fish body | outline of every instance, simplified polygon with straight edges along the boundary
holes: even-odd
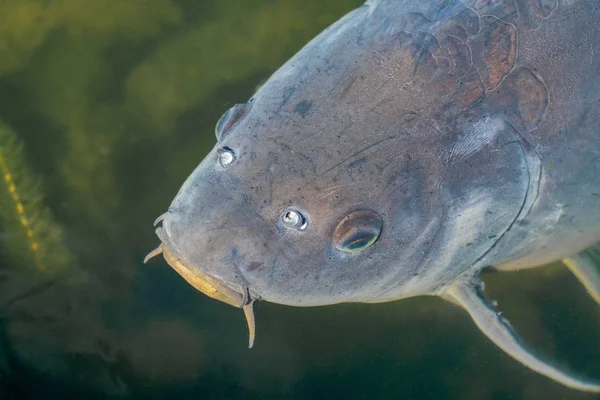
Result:
[[[568,386],[586,391],[600,391],[600,386],[573,378],[533,356],[481,295],[480,271],[487,267],[503,270],[531,267],[567,258],[590,293],[600,292],[600,278],[592,265],[574,257],[600,241],[600,3],[596,0],[372,0],[334,23],[277,70],[247,103],[234,106],[217,122],[217,144],[184,183],[156,230],[162,243],[158,250],[186,280],[207,295],[245,309],[253,333],[252,301],[261,300],[296,306],[312,306],[351,302],[376,303],[423,295],[438,295],[465,308],[480,329],[498,346],[529,367]]]

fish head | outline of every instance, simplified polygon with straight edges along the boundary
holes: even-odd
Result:
[[[430,212],[434,209],[427,193],[434,185],[435,177],[417,165],[424,160],[409,161],[408,152],[417,150],[407,141],[403,151],[398,151],[398,135],[368,126],[372,121],[365,120],[350,124],[342,118],[329,120],[320,135],[317,125],[324,123],[323,114],[310,119],[308,113],[299,113],[297,105],[283,107],[260,92],[248,104],[233,106],[217,124],[218,143],[188,178],[174,199],[157,230],[166,259],[180,274],[182,270],[204,282],[210,278],[213,289],[207,289],[196,282],[195,287],[207,294],[238,307],[256,299],[297,306],[310,306],[369,300],[390,280],[410,276],[412,269],[394,268],[401,263],[410,264],[409,259],[420,256],[415,241],[431,222]],[[282,93],[278,84],[273,93]]]
[[[369,8],[361,8],[330,27],[271,76],[248,103],[236,105],[224,114],[215,127],[218,142],[184,183],[157,230],[167,262],[201,292],[237,307],[246,307],[258,299],[294,306],[312,306],[351,302],[375,302],[431,293],[483,257],[515,219],[524,202],[529,177],[523,149],[514,130],[500,115],[467,92],[452,96],[439,94],[449,86],[432,84],[432,70],[414,67],[424,60],[415,56],[414,48],[368,38]]]

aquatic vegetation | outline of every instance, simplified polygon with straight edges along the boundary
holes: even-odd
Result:
[[[181,17],[180,9],[169,0],[152,1],[152,8],[143,0],[126,1],[108,0],[85,2],[74,0],[62,0],[51,2],[31,2],[41,7],[41,18],[52,27],[46,30],[52,33],[39,40],[35,54],[30,57],[30,64],[23,64],[17,84],[21,93],[27,96],[36,113],[49,119],[55,129],[63,132],[64,154],[57,162],[56,169],[62,172],[61,182],[69,195],[67,200],[78,222],[85,216],[88,220],[86,226],[92,226],[102,233],[112,230],[107,215],[115,215],[119,202],[114,179],[112,150],[123,132],[127,121],[122,118],[118,103],[111,92],[118,92],[119,81],[116,77],[119,65],[114,63],[108,53],[118,46],[134,46],[163,32],[168,27],[178,22]],[[10,3],[0,4],[0,15],[9,15],[13,10]]]
[[[178,22],[182,15],[180,8],[170,0],[152,0],[151,7],[146,0],[130,0],[126,1],[114,0],[81,1],[77,0],[60,0],[51,2],[48,12],[49,16],[55,16],[71,35],[78,36],[84,35],[89,36],[103,36],[118,40],[137,40],[155,36],[163,31],[164,26]]]
[[[147,7],[145,1],[141,0],[128,1],[108,0],[89,2],[74,0],[62,0],[49,2],[38,0],[7,0],[0,3],[0,64],[0,75],[18,70],[26,65],[34,54],[45,42],[52,31],[64,27],[70,35],[79,36],[83,34],[108,35],[121,39],[125,38],[138,39],[151,36],[160,32],[163,24],[177,22],[181,15],[180,10],[169,0],[152,1],[152,7]]]
[[[299,0],[286,0],[274,2],[241,2],[237,0],[224,0],[215,3],[214,17],[211,21],[187,31],[160,45],[152,56],[132,70],[126,85],[126,104],[133,118],[144,119],[145,125],[161,132],[167,132],[174,127],[177,118],[190,108],[203,101],[222,85],[251,78],[259,73],[268,74],[305,43],[306,39],[336,19],[336,15],[349,8],[348,1],[330,1],[325,9],[316,3]]]
[[[62,242],[63,234],[61,229],[51,212],[43,203],[43,195],[38,181],[28,167],[24,155],[23,145],[12,130],[0,121],[0,172],[2,176],[2,184],[0,192],[0,222],[3,234],[1,240],[3,250],[10,254],[13,261],[23,267],[33,266],[40,272],[63,270],[72,264],[72,257],[69,251]]]
[[[43,44],[50,29],[54,26],[54,22],[50,19],[46,17],[46,8],[45,3],[37,0],[7,0],[0,3],[0,61],[0,75],[20,69],[27,63],[35,51]]]

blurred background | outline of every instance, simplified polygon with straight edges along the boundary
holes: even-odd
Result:
[[[151,222],[166,209],[182,183],[215,143],[214,126],[220,115],[235,103],[245,102],[265,79],[319,31],[363,2],[354,0],[0,0],[0,310],[0,399],[199,399],[331,399],[593,399],[598,397],[566,389],[516,363],[480,334],[465,312],[436,298],[419,298],[379,305],[345,305],[304,309],[257,303],[257,341],[253,350],[247,350],[247,328],[241,311],[198,294],[161,259],[142,265],[143,256],[158,245]],[[506,317],[535,349],[561,367],[600,380],[600,309],[562,265],[523,272],[485,275],[487,297],[497,300]]]

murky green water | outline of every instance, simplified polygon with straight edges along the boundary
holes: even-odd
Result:
[[[350,305],[303,309],[259,303],[256,347],[248,351],[246,325],[240,311],[197,293],[161,260],[142,265],[143,256],[158,243],[152,228],[153,219],[167,208],[178,187],[214,144],[213,124],[231,104],[245,101],[263,80],[320,30],[362,2],[358,0],[126,0],[5,0],[0,3],[0,165],[3,178],[0,191],[0,399],[112,398],[305,399],[591,399],[595,396],[568,390],[522,367],[485,339],[464,312],[438,299],[414,299],[381,305]],[[515,327],[535,348],[565,367],[591,378],[600,378],[600,310],[565,268],[558,265],[526,272],[486,275],[487,295],[498,302]]]

